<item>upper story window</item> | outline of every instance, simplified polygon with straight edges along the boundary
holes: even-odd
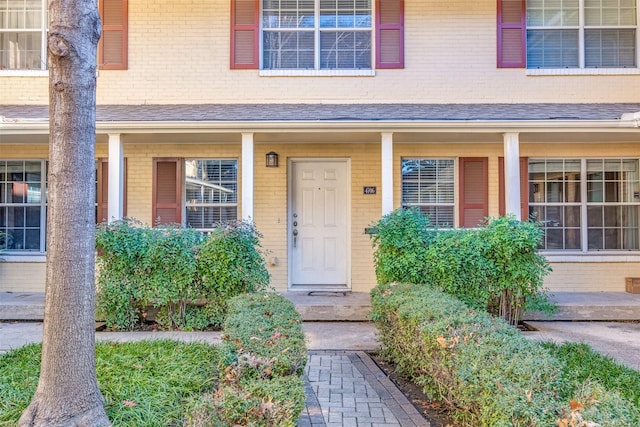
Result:
[[[262,69],[372,69],[372,9],[371,0],[262,0]]]
[[[0,71],[6,70],[27,71],[47,71],[47,52],[46,45],[48,20],[47,15],[46,0],[0,0]],[[102,34],[98,47],[98,65],[100,69],[127,69],[128,23],[128,0],[99,0],[98,6],[102,24]]]
[[[637,41],[638,21],[636,0],[526,0],[526,54],[527,68],[618,68],[637,67]]]
[[[0,160],[0,249],[14,251],[45,252],[45,242],[47,170],[47,162],[43,160]]]
[[[47,66],[46,49],[45,45],[46,41],[47,21],[46,9],[44,0],[0,0],[0,70],[45,70]]]
[[[231,39],[230,37],[231,69],[264,69],[264,75],[283,75],[289,72],[293,75],[357,75],[361,73],[372,75],[374,69],[404,69],[404,0],[231,0]]]
[[[640,176],[638,159],[529,159],[529,210],[542,225],[545,232],[543,248],[550,250],[576,250],[584,252],[593,251],[640,250]]]

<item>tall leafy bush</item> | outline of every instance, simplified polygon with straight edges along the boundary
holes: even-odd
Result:
[[[221,225],[212,231],[198,249],[197,262],[196,268],[205,296],[216,296],[231,297],[241,293],[265,290],[269,283],[270,277],[265,264],[263,254],[260,249],[260,241],[261,235],[252,223],[244,221],[233,221]]]
[[[484,309],[507,320],[513,324],[517,323],[523,307],[548,311],[553,310],[546,297],[543,282],[550,269],[544,257],[540,255],[537,249],[542,238],[542,231],[535,223],[518,221],[512,216],[489,219],[485,227],[474,229],[441,230],[429,229],[429,221],[418,209],[401,209],[384,216],[375,226],[377,233],[373,236],[374,256],[378,283],[386,284],[391,282],[435,285],[473,307]]]
[[[374,253],[374,260],[377,279],[379,283],[401,282],[412,283],[424,283],[427,276],[427,269],[428,248],[435,236],[434,232],[430,230],[430,223],[427,217],[420,212],[418,208],[398,209],[382,217],[373,227],[375,231],[372,237],[373,244],[377,249]]]
[[[202,329],[210,325],[220,327],[226,312],[226,300],[235,295],[265,289],[270,281],[259,243],[259,234],[252,223],[237,221],[222,223],[208,236],[204,236],[196,230],[174,226],[150,227],[142,225],[139,221],[127,219],[109,224],[100,224],[96,237],[98,252],[97,308],[99,313],[104,317],[109,328],[125,330],[133,328],[146,314],[145,310],[150,304],[159,309],[157,319],[161,326],[171,329]]]

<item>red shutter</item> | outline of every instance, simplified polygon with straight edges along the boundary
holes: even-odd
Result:
[[[521,220],[526,221],[529,219],[529,208],[528,203],[529,199],[528,170],[528,157],[520,157],[520,185],[521,207]]]
[[[479,226],[485,219],[488,215],[488,158],[460,158],[460,226],[469,228]]]
[[[525,46],[526,40],[526,4],[525,0],[497,0],[497,64],[498,68],[524,68],[526,65],[526,50]]]
[[[99,158],[97,168],[97,202],[96,221],[99,223],[108,220],[108,159],[104,158]],[[123,159],[124,174],[123,179],[124,179],[123,192],[123,216],[127,216],[127,158]]]
[[[382,68],[393,69],[404,68],[404,0],[376,0],[376,68]]]
[[[521,220],[525,221],[528,220],[529,215],[528,208],[528,196],[529,198],[528,189],[528,158],[524,157],[520,157],[520,188],[521,210]],[[499,214],[503,217],[506,213],[506,205],[505,201],[506,195],[505,187],[504,158],[499,156]]]
[[[498,165],[499,171],[498,169],[499,187],[499,215],[503,217],[506,213],[506,197],[505,180],[504,161],[504,157],[498,157]]]
[[[176,223],[180,224],[182,221],[182,207],[181,200],[182,192],[181,185],[182,179],[181,164],[181,160],[176,158],[153,158],[153,187],[152,216],[154,225],[163,224]]]
[[[127,69],[128,51],[128,0],[99,0],[99,11],[102,23],[102,33],[98,47],[98,63],[99,69],[110,70],[122,70]]]
[[[259,68],[258,64],[259,28],[259,0],[231,0],[231,69],[255,69]]]

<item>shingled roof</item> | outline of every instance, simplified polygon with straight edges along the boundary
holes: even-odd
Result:
[[[561,120],[579,121],[618,120],[624,113],[640,112],[640,103],[556,104],[550,103],[524,104],[406,104],[390,103],[392,104],[181,104],[159,105],[97,105],[97,121],[105,123],[112,122],[311,122],[325,122],[352,121],[356,122],[387,121],[425,122],[435,121],[512,121]],[[5,121],[18,122],[25,120],[48,120],[48,105],[0,105],[0,114]]]

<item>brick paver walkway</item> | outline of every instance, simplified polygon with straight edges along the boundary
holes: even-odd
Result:
[[[429,426],[429,422],[424,419],[402,393],[378,367],[368,355],[361,351],[310,351],[305,374],[307,393],[307,403],[297,427],[314,427],[318,426],[333,427],[346,426],[344,427]]]

